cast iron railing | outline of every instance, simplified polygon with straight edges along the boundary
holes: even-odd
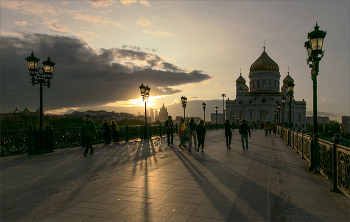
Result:
[[[349,175],[350,171],[350,148],[345,146],[334,143],[320,139],[317,139],[317,170],[324,176],[329,179],[333,181],[333,191],[338,189],[350,198],[350,179]],[[295,149],[304,158],[310,162],[311,160],[311,136],[309,135],[293,131],[282,127],[278,127],[278,132],[288,143],[288,139],[291,139],[290,143],[293,149]],[[288,137],[288,133],[290,133],[290,137]]]

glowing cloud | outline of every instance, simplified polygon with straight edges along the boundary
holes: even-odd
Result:
[[[173,35],[172,33],[164,31],[151,31],[145,30],[141,33],[150,34],[151,34],[155,36],[156,37],[160,37],[162,36],[169,37]]]
[[[137,25],[138,24],[141,24],[142,26],[146,26],[151,24],[151,22],[142,17],[140,19],[136,20]]]

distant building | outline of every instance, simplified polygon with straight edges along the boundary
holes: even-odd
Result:
[[[331,121],[330,120],[328,116],[321,117],[323,116],[318,116],[317,119],[317,123],[327,124]],[[313,124],[313,116],[307,116],[306,119],[306,123]]]
[[[156,119],[156,121],[158,120],[162,122],[163,121],[167,120],[168,118],[168,114],[167,107],[166,109],[163,102],[163,105],[160,109],[159,114]]]
[[[249,79],[249,88],[244,77],[240,74],[236,81],[236,100],[226,100],[226,115],[228,119],[233,120],[233,118],[245,119],[250,122],[273,122],[276,108],[278,104],[281,104],[281,99],[284,95],[286,101],[283,112],[284,114],[284,123],[289,125],[289,99],[287,93],[287,84],[290,82],[294,83],[293,79],[289,74],[284,78],[282,87],[280,89],[280,77],[281,77],[278,64],[270,58],[266,52],[264,46],[264,51],[256,61],[250,66]],[[292,97],[291,108],[292,112],[291,121],[294,129],[302,131],[306,130],[306,101],[297,101]],[[282,123],[282,115],[279,115],[278,123]],[[218,116],[218,122],[224,118]]]
[[[120,113],[115,113],[114,111],[110,112],[109,112],[102,110],[97,111],[89,110],[87,111],[80,112],[78,111],[74,111],[74,112],[70,114],[66,114],[65,116],[82,117],[83,119],[84,115],[89,114],[94,122],[104,122],[105,118],[106,119],[109,121],[113,120],[118,121],[125,119],[133,119],[135,115],[131,114],[122,112]]]
[[[34,113],[30,111],[29,107],[25,107],[24,111],[19,111],[17,105],[15,111],[8,113],[2,113],[0,116],[1,124],[1,128],[3,129],[8,127],[12,127],[16,126],[22,129],[26,129],[32,126],[40,125],[39,124],[40,119],[39,121],[40,112],[38,108]],[[44,117],[44,125],[46,124],[45,119]]]
[[[149,113],[150,113],[149,116],[151,118],[151,122],[154,122],[155,120],[154,113],[154,109],[152,108],[150,108]]]
[[[343,134],[347,134],[350,133],[350,116],[342,116],[342,126],[341,124],[342,128],[342,132]]]

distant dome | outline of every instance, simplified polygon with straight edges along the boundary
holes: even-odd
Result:
[[[240,75],[238,79],[236,80],[236,84],[245,84],[246,82],[246,80]]]
[[[286,84],[288,84],[290,82],[294,83],[294,79],[289,75],[289,72],[288,75],[283,79],[283,83]]]
[[[265,51],[265,48],[263,52],[260,56],[251,66],[250,68],[250,72],[255,71],[266,70],[279,71],[279,67],[277,63],[271,59]]]

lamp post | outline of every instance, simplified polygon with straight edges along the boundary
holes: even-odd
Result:
[[[26,58],[28,66],[28,72],[31,77],[31,82],[33,86],[36,84],[40,84],[40,130],[43,130],[43,85],[48,87],[49,89],[51,85],[50,80],[52,79],[53,75],[53,69],[56,63],[52,62],[49,56],[46,61],[42,62],[44,66],[44,68],[38,67],[38,63],[40,59],[34,56],[33,52],[32,51],[31,55]]]
[[[223,125],[225,122],[226,110],[223,110],[223,114],[224,116],[223,121]]]
[[[238,117],[236,117],[237,129],[238,127]]]
[[[318,172],[317,159],[318,152],[317,145],[317,136],[318,138],[317,129],[317,77],[319,70],[319,63],[321,59],[324,55],[324,51],[322,50],[323,44],[324,39],[326,35],[326,31],[319,30],[319,27],[316,21],[316,26],[315,26],[313,31],[309,33],[307,37],[308,41],[304,45],[307,51],[308,56],[307,60],[307,64],[311,69],[311,76],[313,83],[313,131],[312,138],[313,144],[311,148],[311,159],[310,166],[307,168],[311,171]]]
[[[280,125],[280,116],[281,110],[281,106],[279,103],[277,107],[278,113],[278,125]]]
[[[286,99],[283,95],[281,99],[282,109],[282,127],[284,127],[284,116],[285,110],[284,112],[284,107],[286,100]]]
[[[144,86],[142,82],[141,86],[139,86],[141,92],[141,96],[143,100],[145,103],[145,122],[144,139],[147,139],[147,115],[146,104],[148,101],[150,90],[151,89],[147,86],[149,85],[145,86]]]
[[[204,123],[205,121],[205,115],[206,103],[204,102],[202,103],[204,114]]]
[[[225,110],[224,103],[224,99],[226,96],[226,94],[222,94],[223,100],[223,124],[225,121]]]
[[[216,129],[217,127],[217,117],[218,107],[216,105],[215,109],[216,113]]]
[[[287,85],[287,91],[289,98],[289,127],[291,131],[293,127],[292,126],[292,114],[291,116],[292,108],[291,110],[292,104],[293,93],[294,85],[296,85],[292,82],[288,82]]]
[[[185,116],[185,111],[187,102],[187,98],[183,96],[181,98],[182,105],[184,109],[184,121],[186,119]]]

